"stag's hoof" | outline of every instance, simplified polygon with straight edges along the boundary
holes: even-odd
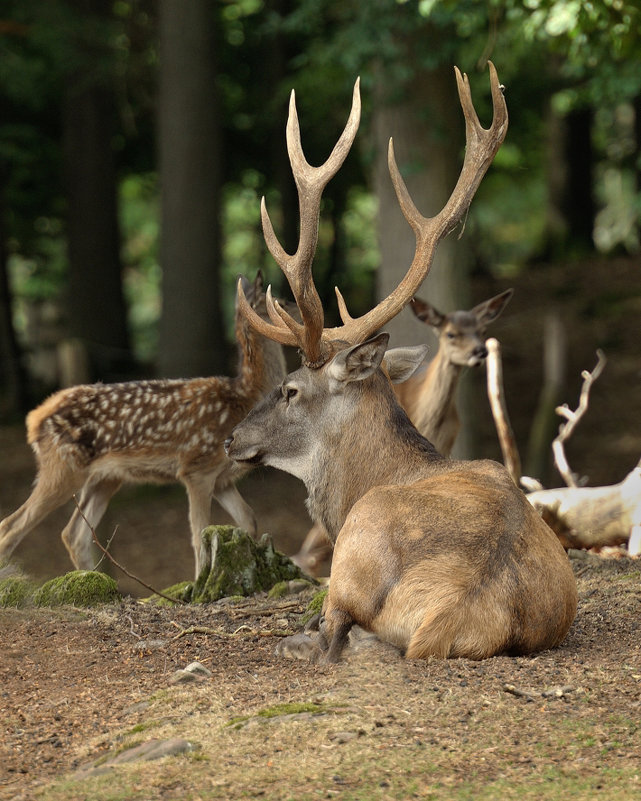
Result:
[[[318,662],[321,658],[323,653],[319,646],[306,634],[299,633],[281,640],[276,647],[276,655],[292,659],[299,659],[314,662]]]

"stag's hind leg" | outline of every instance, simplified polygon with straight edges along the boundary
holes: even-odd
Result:
[[[30,496],[24,504],[0,523],[0,559],[8,559],[17,546],[28,533],[49,514],[66,502],[82,487],[86,474],[54,455],[51,459],[41,462],[35,486]]]
[[[83,488],[78,499],[78,504],[62,533],[62,539],[76,568],[89,570],[93,568],[95,564],[92,532],[91,527],[95,530],[103,516],[111,499],[120,487],[122,482],[117,479],[101,478],[89,478]]]

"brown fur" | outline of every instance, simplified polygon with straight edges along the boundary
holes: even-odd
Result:
[[[512,295],[511,289],[476,305],[468,311],[461,310],[443,314],[426,301],[414,297],[410,306],[417,319],[433,328],[438,337],[438,349],[436,355],[422,372],[416,373],[406,381],[394,385],[394,391],[399,401],[420,433],[430,441],[444,455],[450,455],[461,425],[456,403],[456,392],[463,369],[467,366],[478,366],[485,360],[487,353],[484,345],[487,326],[499,317]]]
[[[552,647],[562,641],[574,618],[577,601],[576,584],[569,561],[557,538],[527,501],[503,466],[491,461],[458,462],[444,458],[416,430],[398,404],[382,370],[371,372],[372,350],[378,346],[381,359],[387,335],[381,335],[347,352],[365,351],[362,364],[342,353],[320,370],[302,369],[292,374],[236,428],[226,446],[232,458],[264,462],[299,475],[308,487],[310,513],[335,542],[331,575],[320,641],[328,644],[327,660],[339,659],[350,628],[355,623],[403,649],[412,659],[433,656],[479,659],[500,653],[525,654]]]

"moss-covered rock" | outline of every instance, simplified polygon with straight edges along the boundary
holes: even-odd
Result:
[[[191,602],[200,603],[214,602],[223,597],[237,595],[248,596],[261,591],[266,591],[279,582],[308,577],[287,557],[274,549],[270,536],[265,533],[257,543],[247,532],[232,526],[211,526],[202,531],[202,536],[208,556],[205,568],[201,572],[194,585]]]
[[[121,597],[114,579],[101,572],[77,570],[48,581],[37,590],[33,597],[33,603],[38,606],[49,606],[70,605],[82,607],[86,607],[119,601]]]
[[[174,598],[178,601],[182,601],[187,603],[191,602],[193,593],[194,581],[182,581],[162,590],[164,595]],[[154,603],[159,606],[173,606],[171,601],[161,596],[155,595],[143,600]]]
[[[18,608],[27,606],[30,602],[36,588],[36,584],[26,576],[19,574],[7,576],[6,578],[0,578],[0,607],[14,607]]]

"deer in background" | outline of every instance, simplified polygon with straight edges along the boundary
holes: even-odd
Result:
[[[463,368],[481,365],[487,356],[484,334],[488,325],[500,315],[514,292],[511,288],[502,293],[477,305],[469,311],[461,310],[443,314],[428,302],[416,297],[410,302],[410,307],[418,319],[434,328],[438,336],[438,349],[435,357],[419,372],[420,368],[405,381],[393,385],[397,398],[420,433],[433,444],[442,455],[449,456],[460,428],[460,421],[456,404],[456,391]],[[331,557],[332,546],[322,526],[314,524],[308,533],[299,551],[291,557],[296,564],[310,574],[317,574],[321,565]]]
[[[289,281],[303,322],[294,321],[267,293],[268,323],[250,310],[239,285],[239,308],[260,332],[284,344],[297,345],[303,354],[303,367],[292,373],[238,424],[225,444],[229,457],[242,464],[268,464],[299,477],[307,485],[310,516],[325,527],[334,544],[334,557],[318,642],[300,646],[300,638],[279,650],[298,656],[309,651],[330,663],[339,659],[354,623],[402,649],[409,658],[460,657],[479,659],[500,653],[523,654],[555,646],[564,638],[576,612],[577,593],[572,568],[557,538],[535,512],[503,466],[491,461],[460,462],[446,459],[416,430],[397,401],[389,380],[405,380],[422,359],[426,348],[387,350],[388,334],[371,337],[411,300],[429,271],[437,243],[461,221],[507,130],[507,111],[494,66],[489,64],[494,117],[489,129],[482,129],[472,103],[468,80],[455,70],[465,120],[467,145],[461,174],[449,200],[436,217],[426,218],[417,210],[398,171],[390,141],[388,164],[401,209],[416,235],[416,253],[404,278],[386,299],[359,318],[351,317],[337,289],[342,326],[325,329],[322,306],[310,272],[317,242],[322,189],[343,163],[358,129],[360,106],[357,81],[348,123],[326,163],[313,169],[304,158],[293,94],[287,128],[288,150],[299,194],[301,239],[295,255],[286,254],[276,237],[263,200],[261,211],[266,245]]]
[[[410,307],[417,318],[434,329],[438,337],[438,349],[436,355],[427,365],[424,371],[415,373],[407,381],[394,385],[394,391],[399,401],[420,433],[430,441],[442,455],[449,456],[460,428],[460,421],[456,405],[456,389],[464,367],[480,366],[488,356],[484,336],[488,325],[498,318],[513,294],[513,290],[509,289],[477,305],[468,311],[460,310],[444,314],[429,303],[416,297],[411,300]]]
[[[196,578],[203,562],[200,533],[211,521],[212,496],[243,530],[256,534],[255,515],[234,485],[247,468],[226,459],[222,445],[232,429],[287,373],[281,345],[259,335],[236,310],[235,329],[239,355],[239,367],[237,377],[209,377],[184,380],[147,380],[110,384],[79,385],[55,393],[27,415],[27,438],[35,453],[39,472],[32,494],[18,510],[0,522],[0,560],[8,559],[23,537],[46,516],[79,492],[78,506],[61,535],[75,568],[90,569],[94,566],[92,533],[82,515],[95,528],[106,511],[109,501],[124,482],[139,483],[181,482],[187,490]],[[262,276],[259,272],[253,284],[242,279],[250,307],[259,315],[266,315]]]

